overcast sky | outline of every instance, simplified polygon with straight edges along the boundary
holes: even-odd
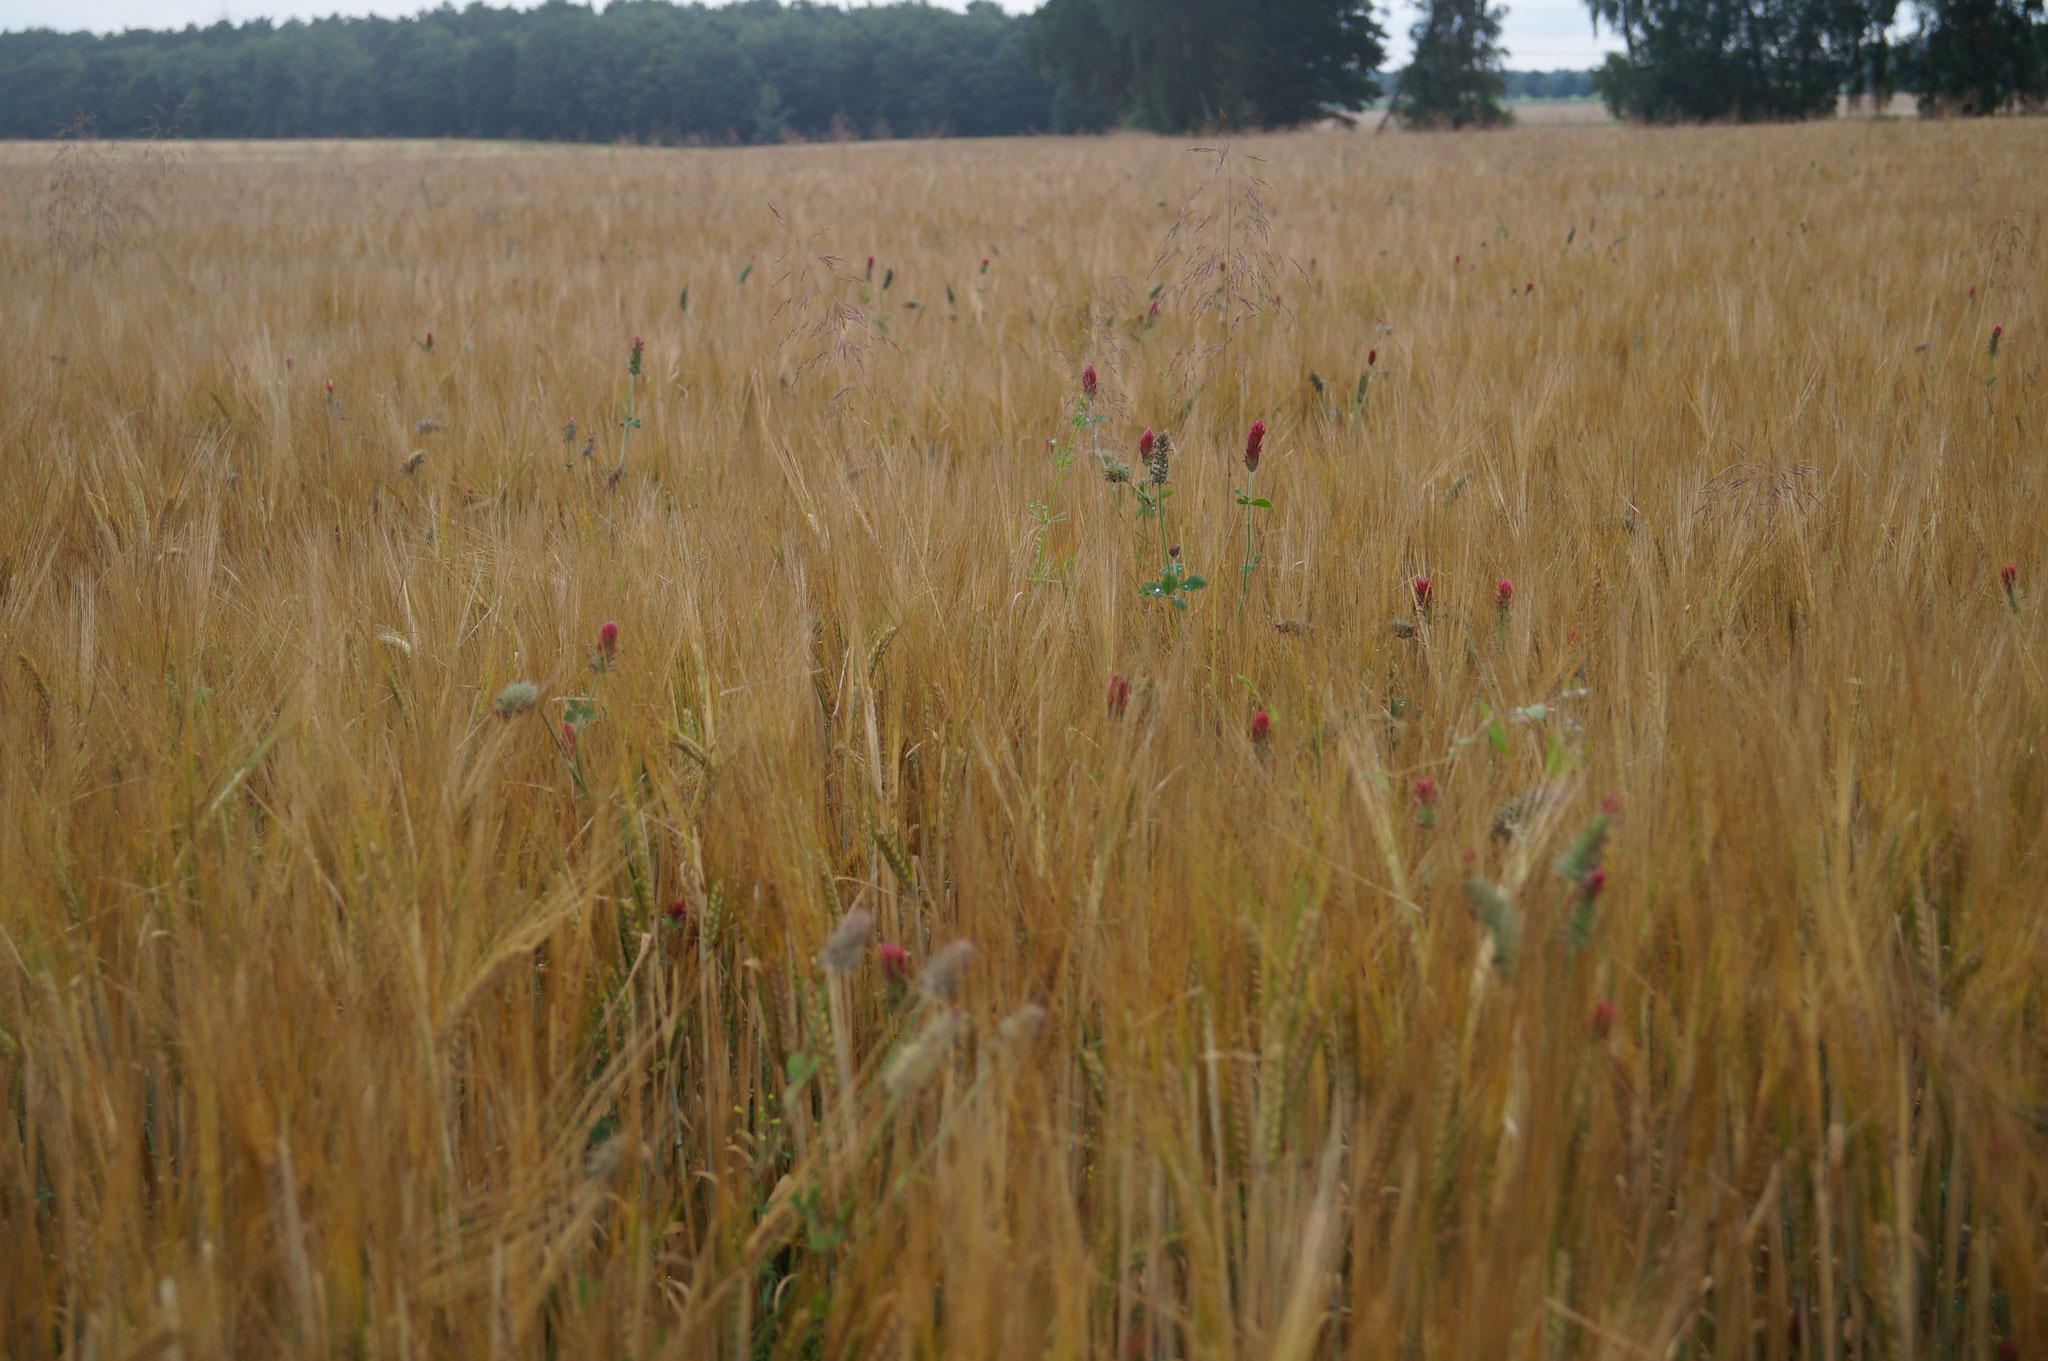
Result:
[[[426,6],[422,0],[0,0],[0,31],[37,27],[108,32],[133,27],[160,28],[212,23],[223,18],[238,22],[258,17],[305,18],[334,13],[399,15],[416,13]],[[1509,67],[1516,69],[1580,69],[1597,65],[1605,52],[1619,49],[1605,34],[1594,40],[1582,0],[1508,0],[1503,36]],[[1405,33],[1417,13],[1407,0],[1400,0],[1389,14],[1382,4],[1382,20],[1390,32],[1390,66],[1404,64],[1409,47]],[[1019,13],[1034,8],[1037,0],[1001,0],[1005,8]],[[937,0],[953,8],[963,8],[965,0]]]

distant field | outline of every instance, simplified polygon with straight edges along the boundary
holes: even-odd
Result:
[[[1585,100],[1559,99],[1512,101],[1507,105],[1518,123],[1525,126],[1542,126],[1615,122],[1603,101],[1595,99]]]
[[[1518,126],[1533,127],[1579,124],[1611,124],[1615,121],[1602,100],[1595,99],[1520,99],[1505,101]],[[1918,118],[1916,96],[1895,93],[1883,107],[1883,116],[1894,118]],[[1873,101],[1843,96],[1838,99],[1837,113],[1842,117],[1872,117],[1880,113]],[[1378,125],[1385,111],[1382,107],[1363,116],[1360,126],[1372,128]]]
[[[1880,107],[1873,97],[1860,97],[1842,96],[1838,98],[1837,111],[1842,116],[1883,116],[1893,118],[1918,118],[1917,96],[1910,94],[1894,94]]]
[[[0,1334],[11,1357],[1992,1357],[2048,1350],[2048,768],[2044,122],[2007,121],[1245,138],[1219,153],[1144,137],[686,151],[430,144],[0,147],[0,663]]]

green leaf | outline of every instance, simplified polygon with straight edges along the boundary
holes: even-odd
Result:
[[[1484,729],[1490,743],[1502,754],[1507,754],[1508,748],[1504,728],[1498,717],[1484,701],[1477,701],[1477,706],[1484,724]]]
[[[1198,574],[1189,574],[1181,583],[1181,590],[1192,591],[1204,589],[1207,585],[1206,578]]]
[[[1272,509],[1272,504],[1269,499],[1261,497],[1256,499],[1250,500],[1244,503],[1250,507]]]

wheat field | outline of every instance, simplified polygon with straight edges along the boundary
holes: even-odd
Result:
[[[0,808],[0,1331],[8,1357],[2009,1358],[2048,1349],[2048,770],[2043,770],[2048,124],[2003,120],[1721,129],[1534,128],[1491,134],[859,144],[732,150],[365,145],[0,148]],[[1171,436],[1164,488],[1137,449],[1146,428]]]

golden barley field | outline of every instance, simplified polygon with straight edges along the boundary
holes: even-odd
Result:
[[[355,145],[0,148],[0,1089],[0,1348],[10,1358],[1879,1358],[1988,1361],[2048,1350],[2048,528],[2047,123],[2003,120],[1723,129],[1534,128],[1491,134],[860,144],[732,150]]]

